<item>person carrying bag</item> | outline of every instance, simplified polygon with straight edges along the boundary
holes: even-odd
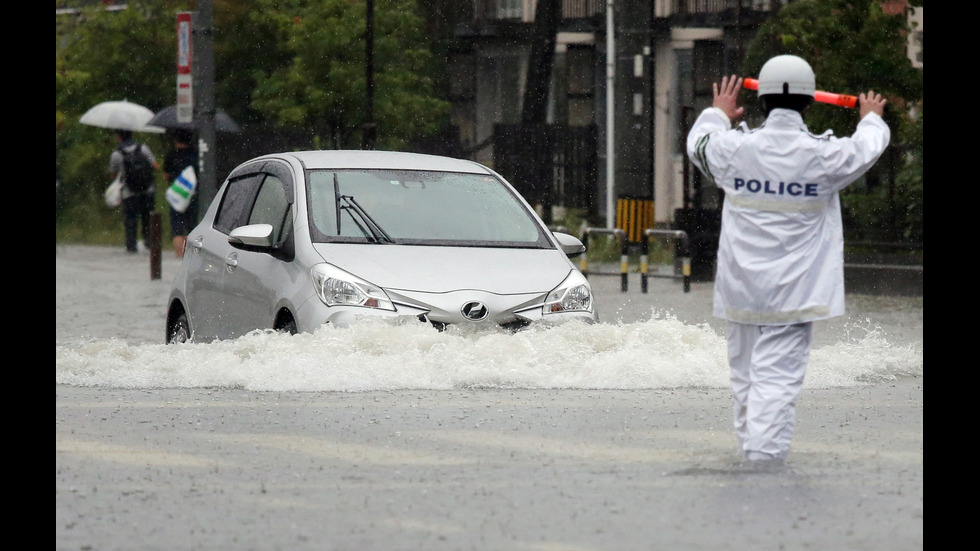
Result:
[[[187,236],[198,223],[198,208],[197,177],[199,157],[198,149],[193,145],[193,135],[190,130],[176,129],[171,132],[175,147],[165,156],[163,168],[167,181],[172,182],[166,191],[165,196],[170,208],[170,223],[174,249],[177,259],[183,258]]]
[[[104,196],[107,207],[112,208],[118,208],[122,203],[122,191],[123,183],[119,175],[113,180],[113,182],[105,189]]]

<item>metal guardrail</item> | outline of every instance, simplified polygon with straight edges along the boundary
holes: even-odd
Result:
[[[640,243],[641,249],[639,270],[641,277],[641,293],[648,293],[648,278],[655,277],[682,279],[684,292],[690,292],[691,269],[690,244],[688,234],[682,230],[669,230],[645,229]],[[587,249],[590,234],[612,234],[619,242],[621,252],[619,272],[589,271],[588,251],[580,254],[580,270],[587,278],[591,275],[600,276],[619,276],[621,280],[621,292],[628,292],[629,250],[630,243],[624,230],[619,228],[612,229],[587,227],[582,229],[582,234],[580,238]],[[681,261],[681,274],[650,274],[648,257],[650,238],[663,238],[676,240],[675,251],[675,272],[677,259]],[[845,262],[844,268],[852,270],[856,269],[916,273],[921,274],[923,268],[921,264],[908,265],[873,263]],[[917,243],[849,242],[853,246],[872,246],[878,248],[921,250],[923,244]],[[549,226],[550,230],[566,233],[570,233],[569,229],[563,226]]]
[[[917,242],[893,242],[871,241],[856,241],[844,240],[847,247],[867,247],[877,249],[889,249],[912,250],[922,250],[924,247],[923,243]]]
[[[682,278],[684,286],[684,292],[690,292],[690,262],[687,233],[680,230],[668,230],[646,229],[643,233],[644,238],[641,242],[640,268],[641,280],[641,292],[648,293],[648,277]],[[598,275],[621,276],[621,292],[628,292],[629,244],[624,230],[617,228],[612,229],[585,227],[581,239],[587,250],[580,257],[580,270],[587,278],[591,275]],[[621,253],[619,272],[590,272],[588,265],[588,243],[590,234],[611,234],[619,241]],[[649,243],[650,238],[658,236],[672,238],[682,242],[676,249],[683,266],[681,275],[672,275],[650,274],[648,261]]]
[[[593,275],[620,275],[621,279],[621,291],[625,293],[628,289],[628,242],[626,239],[626,232],[618,228],[609,229],[605,228],[594,228],[588,227],[583,230],[582,241],[587,250],[580,255],[580,270],[587,278],[590,274],[588,267],[588,243],[590,234],[611,234],[620,242],[621,256],[621,269],[619,273],[609,272],[592,272]]]
[[[688,235],[684,230],[666,230],[646,229],[644,232],[644,238],[641,244],[641,264],[640,268],[641,276],[641,291],[647,294],[648,277],[658,277],[683,278],[683,288],[685,293],[690,292],[690,284],[691,270]],[[648,272],[647,258],[649,243],[649,239],[654,236],[669,237],[680,241],[680,245],[676,249],[680,254],[675,255],[681,259],[682,265],[682,274],[679,276],[673,274],[667,275],[655,274],[651,276]]]

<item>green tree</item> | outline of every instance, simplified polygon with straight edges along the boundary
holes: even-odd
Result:
[[[906,240],[914,242],[922,242],[924,238],[923,229],[923,135],[923,101],[918,101],[915,110],[915,116],[904,120],[901,134],[906,140],[906,146],[907,162],[898,173],[896,195],[901,198],[904,205],[904,211],[901,216],[901,237]]]
[[[365,122],[366,59],[365,36],[366,29],[365,2],[357,0],[337,0],[293,1],[284,9],[281,2],[259,0],[256,12],[261,18],[276,22],[279,34],[285,35],[290,58],[289,63],[256,74],[257,83],[251,105],[268,119],[285,126],[312,126],[326,132],[325,138],[331,148],[358,148],[361,141],[360,130]],[[376,4],[374,54],[374,111],[379,130],[378,148],[401,149],[414,137],[433,133],[447,120],[450,104],[435,96],[434,79],[436,74],[426,39],[424,20],[417,14],[414,0],[390,0]]]
[[[804,0],[785,5],[763,24],[747,49],[743,64],[743,75],[757,75],[765,61],[776,55],[791,54],[805,58],[815,70],[817,89],[854,95],[873,89],[888,98],[885,119],[892,130],[892,142],[882,158],[862,180],[846,189],[842,194],[846,230],[851,237],[862,240],[922,240],[921,170],[922,114],[921,104],[923,89],[922,69],[914,69],[905,53],[909,25],[906,13],[890,14],[882,11],[880,0]],[[804,116],[808,126],[817,133],[831,128],[835,135],[851,135],[858,121],[855,110],[814,103]],[[762,114],[755,109],[748,114],[753,125],[761,122]],[[744,92],[747,106],[755,104],[755,92]],[[921,5],[921,1],[910,1],[910,6]]]
[[[252,1],[230,0],[215,0],[213,12],[216,34],[214,46],[215,50],[215,65],[219,69],[216,75],[215,90],[216,104],[235,120],[243,123],[264,121],[266,117],[251,104],[259,78],[288,66],[293,56],[288,46],[287,26],[282,24],[282,19],[292,17],[292,6],[286,2],[277,3],[279,7],[262,8],[262,4]],[[285,12],[284,16],[277,15],[280,11]]]
[[[361,0],[216,0],[212,3],[215,56],[215,103],[237,121],[330,129],[321,147],[358,147],[360,141],[356,135],[363,121],[365,86],[365,3]],[[156,111],[176,102],[176,49],[175,16],[180,11],[196,11],[198,2],[191,0],[130,0],[108,8],[97,0],[56,1],[56,8],[78,8],[72,13],[56,15],[56,176],[59,182],[56,212],[60,237],[90,225],[121,230],[118,212],[105,209],[100,196],[107,183],[108,154],[116,145],[111,131],[79,124],[78,119],[89,108],[103,101],[127,99]],[[397,149],[440,128],[448,121],[449,103],[438,98],[433,83],[441,68],[431,57],[424,23],[413,0],[377,1],[375,44],[375,110],[379,148]],[[137,134],[161,157],[169,145],[163,135]],[[98,239],[111,243],[117,238],[113,232]]]

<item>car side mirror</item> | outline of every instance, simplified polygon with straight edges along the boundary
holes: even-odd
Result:
[[[233,247],[249,250],[267,250],[273,247],[272,235],[273,231],[273,226],[269,224],[253,224],[238,227],[232,230],[228,237],[228,241]]]
[[[577,238],[569,234],[558,232],[553,232],[553,234],[558,241],[560,246],[563,251],[570,259],[580,255],[586,251],[586,246]]]

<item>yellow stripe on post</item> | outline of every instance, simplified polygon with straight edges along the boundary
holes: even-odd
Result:
[[[624,231],[629,242],[634,243],[640,243],[644,238],[644,230],[654,227],[654,202],[649,199],[633,199],[625,198],[617,200],[617,214],[616,227]]]

